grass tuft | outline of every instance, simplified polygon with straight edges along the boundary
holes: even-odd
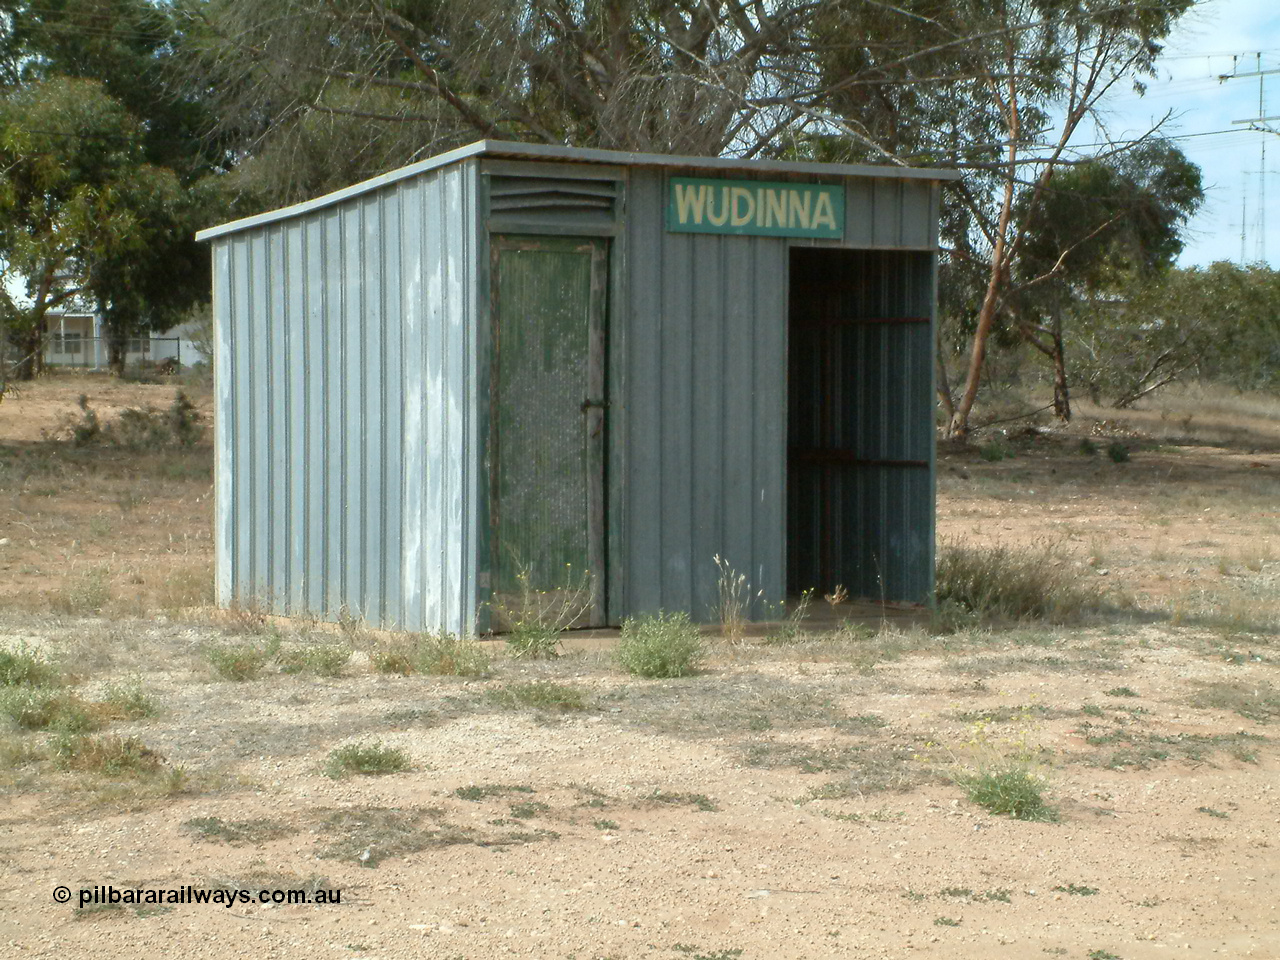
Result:
[[[330,678],[340,676],[343,669],[349,661],[353,652],[351,647],[344,643],[320,643],[309,645],[284,652],[279,657],[282,671],[286,673],[307,673]]]
[[[527,785],[485,784],[483,785],[471,785],[456,788],[453,794],[460,799],[472,802],[479,802],[487,798],[512,793],[530,794],[534,792],[533,788]]]
[[[1048,822],[1057,821],[1057,811],[1044,801],[1043,794],[1046,785],[1044,779],[1015,764],[979,772],[960,777],[959,782],[966,790],[970,801],[997,815],[1006,815],[1018,820]]]
[[[92,736],[73,734],[61,734],[50,743],[54,764],[64,770],[95,773],[115,777],[127,775],[141,776],[157,773],[163,764],[163,758],[136,737]]]
[[[52,730],[73,734],[84,733],[99,729],[101,725],[101,714],[95,705],[88,703],[72,692],[46,687],[17,687],[13,688],[0,688],[0,715],[6,716],[18,728],[28,730]]]
[[[102,702],[99,706],[103,713],[114,719],[140,720],[155,716],[160,710],[158,703],[145,691],[140,677],[133,677],[121,683],[108,685]]]
[[[409,759],[403,750],[376,742],[367,744],[349,744],[334,750],[329,755],[324,768],[325,775],[333,779],[342,779],[351,775],[378,776],[402,772],[410,769]]]
[[[1118,698],[1134,698],[1138,697],[1138,693],[1126,686],[1119,686],[1104,692],[1106,696]]]
[[[441,633],[407,634],[377,642],[370,654],[370,660],[376,672],[393,674],[410,675],[415,673],[443,676],[484,677],[490,672],[491,659],[475,637]]]
[[[489,692],[489,699],[497,705],[508,708],[531,707],[537,709],[558,712],[581,711],[587,709],[588,705],[583,692],[571,686],[545,681],[537,681],[528,683],[511,684]]]
[[[15,686],[44,686],[54,684],[60,678],[57,669],[45,659],[42,653],[29,647],[24,643],[20,643],[15,649],[0,648],[0,687]]]
[[[936,577],[939,606],[956,606],[982,618],[1010,620],[1047,620],[1057,623],[1074,622],[1087,611],[1099,607],[1101,597],[1097,590],[1083,585],[1070,560],[1060,548],[1049,544],[1027,550],[1018,550],[1003,546],[987,547],[967,546],[955,541],[939,544]]]
[[[647,799],[653,803],[669,806],[694,806],[701,812],[719,812],[719,808],[714,801],[705,794],[695,793],[663,792],[656,789]]]
[[[257,819],[242,821],[225,821],[218,817],[197,817],[184,822],[182,826],[198,834],[202,839],[212,842],[223,842],[232,846],[249,845],[255,846],[290,835],[295,832],[288,825],[267,819]]]
[[[278,656],[280,650],[281,642],[279,635],[273,635],[264,643],[243,643],[212,645],[205,648],[204,653],[205,659],[220,677],[228,681],[243,682],[256,679],[270,662]]]
[[[1073,882],[1067,885],[1056,885],[1051,889],[1055,892],[1061,892],[1076,896],[1090,896],[1098,894],[1098,889],[1090,887],[1086,885],[1079,885]]]
[[[703,644],[697,628],[686,613],[660,614],[654,616],[626,620],[623,625],[616,656],[619,663],[628,673],[649,678],[670,678],[686,676],[695,673],[703,658]]]
[[[67,580],[59,591],[52,592],[49,596],[49,605],[52,612],[70,616],[91,616],[97,614],[112,601],[112,593],[107,570],[101,567],[85,571]]]

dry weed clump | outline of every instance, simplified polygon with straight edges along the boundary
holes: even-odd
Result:
[[[393,634],[389,636],[372,638],[369,645],[369,660],[375,672],[408,676],[414,673],[441,676],[484,677],[490,672],[491,658],[474,636],[459,636],[445,632],[421,634]]]
[[[163,410],[148,406],[141,408],[126,408],[111,422],[103,423],[85,395],[81,395],[78,402],[80,415],[66,417],[58,434],[67,438],[77,448],[98,445],[116,446],[135,451],[195,446],[204,436],[203,417],[185,392],[178,391],[169,407]]]
[[[174,565],[166,575],[158,591],[157,601],[162,610],[172,617],[180,616],[192,610],[211,607],[214,602],[214,580],[212,561]]]
[[[1024,550],[1001,546],[969,546],[950,539],[939,544],[936,572],[936,596],[940,608],[954,608],[985,620],[1046,620],[1058,624],[1073,622],[1101,605],[1101,592],[1078,577],[1069,557],[1061,547],[1048,543]]]
[[[493,612],[508,626],[507,643],[508,651],[514,659],[550,659],[559,656],[561,634],[581,622],[595,604],[597,586],[590,571],[575,570],[572,564],[564,564],[560,583],[549,589],[537,589],[535,572],[531,566],[517,561],[518,596],[514,597],[497,597]]]
[[[717,568],[718,609],[722,635],[732,645],[740,645],[745,641],[746,627],[751,618],[752,605],[763,601],[763,589],[752,593],[752,587],[745,575],[737,572],[726,559],[717,554],[712,558]]]
[[[113,599],[109,570],[103,566],[83,571],[68,578],[60,589],[52,592],[48,597],[49,607],[53,612],[69,616],[89,616],[101,612]]]

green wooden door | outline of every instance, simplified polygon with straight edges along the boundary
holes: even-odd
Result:
[[[493,359],[491,425],[491,562],[493,627],[503,629],[532,602],[556,611],[579,626],[605,623],[604,483],[605,407],[604,355],[607,246],[603,239],[496,237],[492,238]]]

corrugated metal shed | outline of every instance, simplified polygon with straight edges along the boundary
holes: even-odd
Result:
[[[714,616],[718,553],[762,592],[756,615],[801,589],[844,583],[855,595],[926,603],[931,595],[933,534],[932,330],[939,190],[947,171],[683,158],[482,142],[313,201],[202,232],[214,247],[217,408],[216,529],[218,602],[259,602],[285,614],[350,615],[411,629],[486,629],[493,588],[510,589],[512,544],[540,535],[561,544],[538,555],[584,558],[598,582],[597,622],[665,609]],[[673,231],[668,210],[673,181],[688,177],[715,184],[834,185],[844,196],[838,239]],[[567,363],[552,358],[578,343],[582,404],[569,418],[515,416],[542,383],[564,413],[573,383],[552,389]],[[567,523],[550,500],[586,512],[580,523]],[[520,484],[555,487],[558,498],[527,496]],[[502,461],[503,449],[521,451],[518,464]],[[564,441],[569,421],[585,427]]]

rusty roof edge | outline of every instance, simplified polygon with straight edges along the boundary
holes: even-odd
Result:
[[[279,221],[327,207],[405,179],[478,156],[634,166],[650,166],[751,171],[768,173],[947,181],[959,179],[961,172],[949,169],[865,164],[839,164],[803,161],[746,160],[733,158],[680,156],[489,140],[481,140],[306,201],[208,228],[196,232],[196,241],[204,241]]]

